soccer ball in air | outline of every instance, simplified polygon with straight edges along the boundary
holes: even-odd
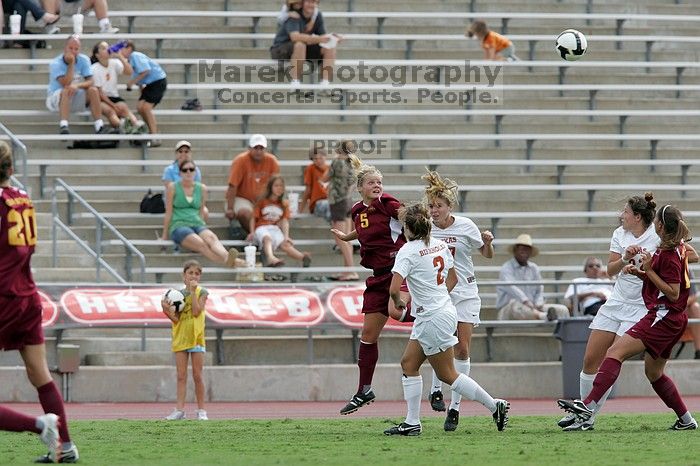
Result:
[[[558,35],[556,42],[556,50],[562,59],[569,61],[577,61],[584,55],[587,49],[587,40],[584,34],[577,30],[573,29],[567,29]]]
[[[177,313],[181,312],[184,306],[184,295],[180,291],[171,288],[166,291],[164,295],[163,299],[170,304],[170,311]]]

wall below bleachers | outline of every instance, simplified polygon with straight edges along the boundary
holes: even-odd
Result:
[[[207,367],[204,372],[207,400],[211,402],[226,401],[345,401],[354,393],[357,382],[357,367],[353,365],[301,365],[269,366],[227,366]],[[134,367],[83,367],[72,377],[71,392],[73,402],[166,402],[175,400],[175,366]],[[557,398],[562,396],[562,368],[559,362],[536,363],[477,363],[472,365],[472,376],[493,396],[507,398]],[[36,392],[26,379],[24,369],[20,367],[0,368],[1,402],[36,402]],[[643,361],[632,361],[624,363],[615,396],[655,396],[654,392],[644,376]],[[401,370],[399,364],[379,364],[375,374],[373,388],[380,400],[402,400]],[[673,379],[682,395],[700,395],[700,364],[696,361],[671,361],[666,371]],[[423,366],[425,396],[429,388],[429,367]],[[189,402],[194,398],[190,379],[188,391]]]

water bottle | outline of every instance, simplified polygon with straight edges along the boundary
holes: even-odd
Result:
[[[120,50],[126,47],[128,42],[124,40],[112,45],[107,49],[110,54],[119,52]]]
[[[20,35],[21,31],[21,15],[17,14],[16,10],[15,12],[14,10],[14,14],[10,15],[9,19],[11,35]]]

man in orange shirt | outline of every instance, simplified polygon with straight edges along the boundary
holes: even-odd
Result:
[[[248,233],[246,229],[250,223],[254,210],[255,203],[264,193],[265,188],[270,177],[279,173],[279,166],[276,156],[264,150],[267,148],[267,138],[261,134],[253,134],[249,140],[249,149],[239,154],[234,158],[229,173],[225,215],[230,221],[229,235],[231,239],[242,240],[246,238]]]

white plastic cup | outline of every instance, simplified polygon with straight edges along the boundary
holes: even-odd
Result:
[[[299,193],[293,192],[288,193],[288,194],[290,213],[291,216],[295,216],[298,214],[299,204]]]
[[[338,43],[338,39],[336,35],[331,34],[329,38],[329,41],[319,44],[321,48],[331,49],[336,48],[336,47]]]
[[[16,11],[9,17],[11,35],[20,35],[21,31],[21,15],[17,14]]]
[[[256,246],[253,245],[249,245],[244,248],[246,266],[250,268],[254,268],[256,264]]]
[[[74,34],[81,34],[83,33],[83,29],[84,15],[80,13],[77,13],[72,16],[73,24],[73,30]]]

